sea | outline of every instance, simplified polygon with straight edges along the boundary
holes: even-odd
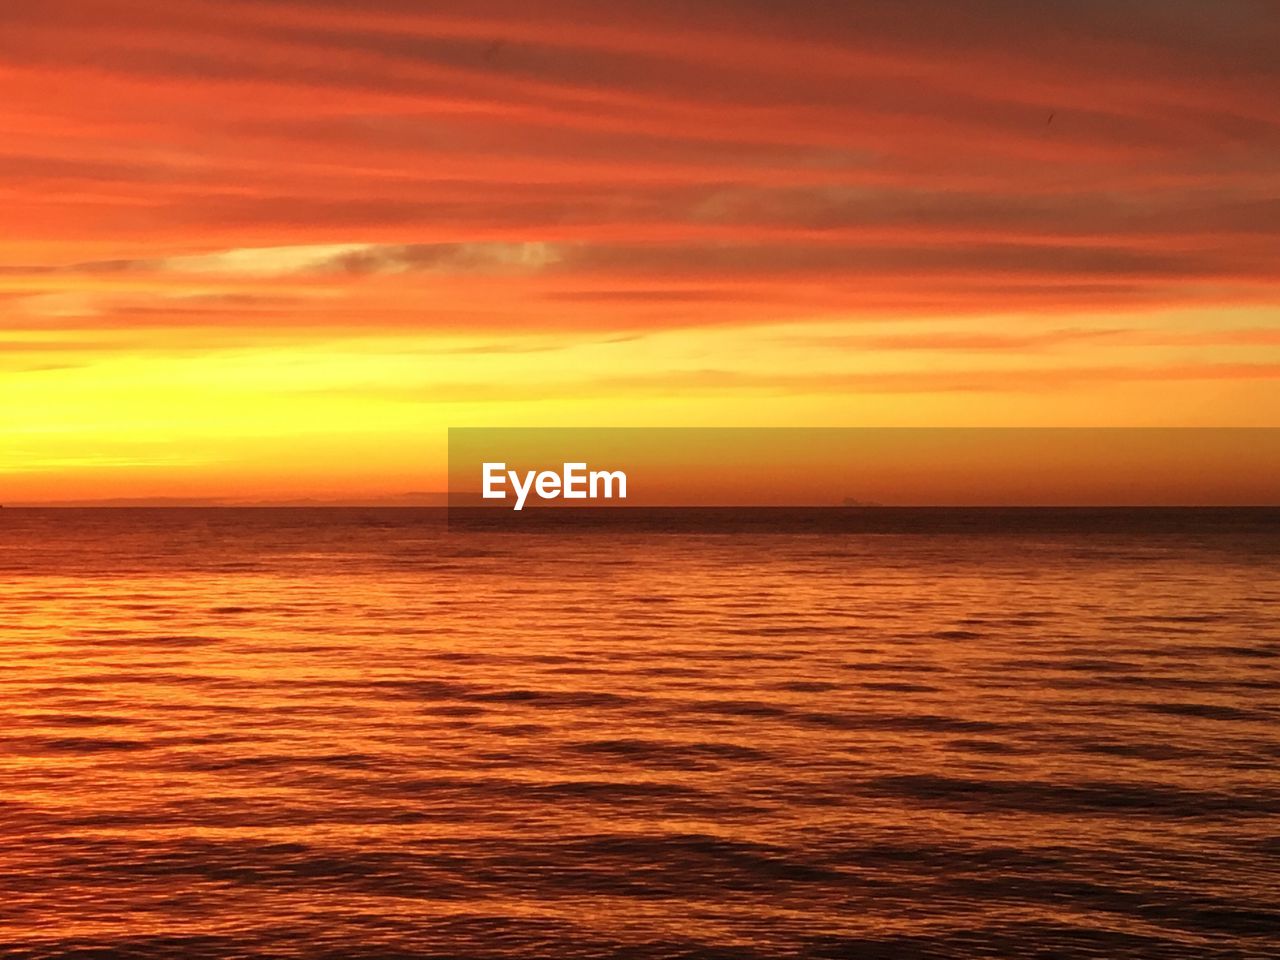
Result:
[[[0,958],[362,960],[507,960],[511,958],[663,960],[1070,958],[1109,960],[1275,960],[1280,954],[1280,511],[1260,509],[1089,510],[901,509],[617,511],[496,524],[452,522],[437,508],[6,509],[0,510]]]

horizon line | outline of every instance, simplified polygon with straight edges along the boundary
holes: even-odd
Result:
[[[1207,509],[1218,510],[1280,510],[1280,502],[1262,503],[1185,502],[1099,503],[1043,503],[869,503],[853,504],[831,503],[606,504],[594,505],[530,505],[526,512],[588,512],[658,510],[822,510],[843,511],[946,510],[1167,510]],[[278,500],[234,501],[217,498],[158,498],[86,500],[28,501],[0,503],[0,509],[184,509],[188,510],[281,509],[383,509],[460,510],[499,514],[512,513],[509,508],[471,503],[450,505],[442,494],[439,502],[395,502],[398,498],[293,498]]]

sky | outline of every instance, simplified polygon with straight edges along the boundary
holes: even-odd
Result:
[[[1280,426],[1280,10],[1272,0],[919,0],[915,2],[718,0],[628,3],[369,0],[48,0],[0,6],[0,501],[138,497],[372,496],[443,488],[447,426]]]

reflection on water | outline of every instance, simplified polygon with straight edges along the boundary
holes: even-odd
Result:
[[[1187,517],[1153,532],[1118,516],[1019,532],[995,523],[943,530],[716,532],[673,536],[650,530],[546,536],[446,532],[435,513],[408,510],[5,511],[0,516],[0,892],[0,953],[7,957],[624,958],[1268,958],[1280,955],[1280,627],[1280,523],[1275,514]]]

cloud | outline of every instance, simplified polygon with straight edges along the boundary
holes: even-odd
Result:
[[[777,337],[778,341],[793,346],[799,345],[841,352],[868,350],[883,351],[1002,352],[1011,351],[1024,352],[1094,341],[1123,339],[1129,331],[1113,329],[1052,329],[1042,331],[995,333],[975,331],[932,331],[925,333],[866,335],[842,335]]]
[[[1098,385],[1215,382],[1267,382],[1280,380],[1280,362],[1252,363],[1193,363],[1173,365],[1108,365],[1049,367],[995,367],[961,370],[915,370],[796,373],[763,373],[723,368],[675,369],[627,375],[498,383],[475,381],[438,382],[417,386],[364,383],[324,392],[418,404],[522,403],[571,400],[596,402],[610,398],[739,397],[745,402],[768,397],[914,395],[986,394],[996,396],[1067,395],[1081,388]]]
[[[1265,0],[1036,0],[922,0],[907,7],[868,0],[581,2],[342,0],[46,0],[0,9],[0,123],[6,230],[0,241],[0,326],[50,343],[60,331],[85,346],[19,358],[25,364],[137,350],[276,348],[282,357],[350,335],[386,336],[425,356],[422,340],[465,332],[447,363],[487,356],[495,378],[524,356],[533,373],[546,357],[528,344],[581,343],[702,328],[701,374],[669,373],[671,391],[859,390],[1076,389],[1095,378],[1198,377],[1263,381],[1274,356],[1280,231],[1280,23]],[[831,379],[759,375],[733,349],[748,342],[774,360],[752,331],[798,325],[786,363],[819,370],[866,351],[898,353],[905,369]],[[598,388],[660,393],[651,344],[636,340]],[[955,372],[978,354],[1034,357],[1046,370]]]
[[[64,266],[0,266],[0,272],[19,274],[108,275],[118,273],[173,274],[203,277],[254,278],[282,278],[301,276],[392,274],[412,271],[448,273],[493,272],[536,270],[555,262],[559,255],[550,245],[539,243],[476,243],[385,245],[364,243],[345,243],[233,249],[152,259],[128,259],[80,262]]]

